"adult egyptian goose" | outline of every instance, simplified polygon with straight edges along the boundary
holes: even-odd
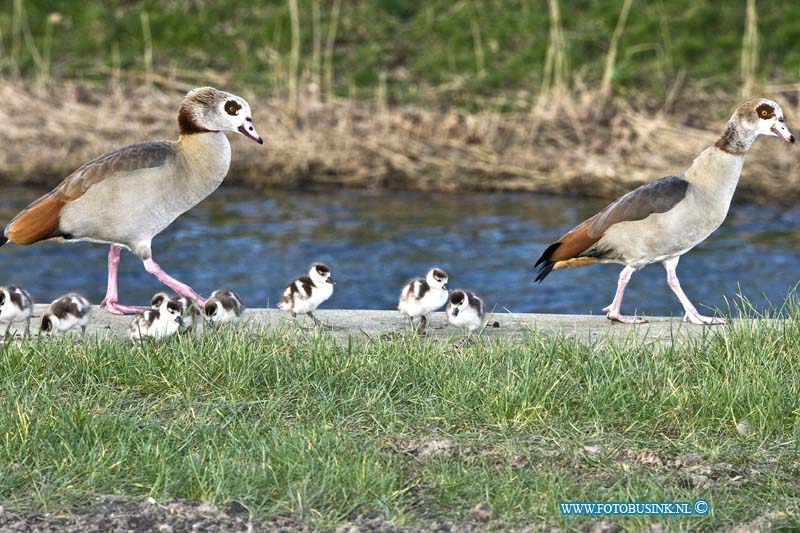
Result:
[[[113,314],[129,314],[142,309],[118,304],[117,272],[121,249],[126,247],[143,261],[145,270],[179,294],[204,305],[204,301],[192,288],[165,273],[152,257],[151,240],[172,222],[217,189],[228,171],[231,153],[225,131],[239,132],[259,144],[264,143],[254,128],[249,104],[240,97],[209,87],[190,90],[181,104],[178,116],[180,136],[177,141],[152,141],[132,145],[104,155],[83,165],[54,189],[31,204],[5,227],[0,245],[8,241],[23,245],[53,239],[68,241],[86,240],[111,244],[108,260],[108,290],[101,306]]]
[[[611,305],[603,309],[610,320],[626,323],[643,323],[643,318],[622,315],[620,311],[624,290],[634,272],[651,263],[662,262],[667,272],[667,283],[683,305],[685,312],[683,320],[695,324],[725,324],[725,319],[700,315],[681,288],[676,271],[680,257],[704,240],[722,224],[725,219],[740,176],[746,153],[759,135],[773,135],[793,144],[795,139],[785,124],[783,111],[777,103],[766,99],[756,99],[744,103],[735,111],[722,135],[714,145],[704,150],[683,174],[663,178],[642,186],[616,200],[597,214],[575,227],[546,249],[535,265],[539,270],[536,280],[541,281],[554,269],[582,266],[594,263],[619,263],[625,265],[619,277],[616,293]]]

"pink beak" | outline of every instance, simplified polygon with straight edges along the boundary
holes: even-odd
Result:
[[[790,143],[795,143],[795,137],[791,133],[786,126],[784,122],[777,122],[773,127],[772,125],[771,131],[777,136]]]
[[[262,138],[256,131],[252,123],[252,119],[248,118],[245,123],[238,128],[239,132],[261,145],[263,145],[264,142]]]

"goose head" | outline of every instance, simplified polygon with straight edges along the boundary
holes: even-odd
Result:
[[[249,104],[242,98],[233,94],[218,90],[212,87],[203,87],[189,91],[181,104],[178,119],[181,135],[196,133],[224,131],[237,132],[262,145],[264,141],[255,129]]]
[[[461,290],[457,290],[451,293],[447,310],[447,314],[452,317],[456,317],[462,311],[468,307],[468,301],[465,292]]]
[[[785,121],[784,114],[779,104],[771,100],[762,98],[749,101],[742,105],[737,112],[740,121],[746,124],[754,131],[756,135],[765,135],[778,137],[789,143],[795,143],[795,138],[788,128]]]
[[[60,322],[58,318],[55,314],[48,312],[43,317],[41,324],[41,331],[48,333],[53,331],[58,328]]]
[[[315,285],[326,283],[334,284],[331,273],[331,269],[327,265],[320,263],[315,263],[310,266],[309,275],[310,279],[314,282]]]
[[[431,288],[448,291],[448,288],[447,284],[448,276],[446,272],[439,268],[433,268],[426,274],[426,280],[428,284]]]

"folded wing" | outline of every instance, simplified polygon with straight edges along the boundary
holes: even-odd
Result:
[[[60,214],[65,205],[79,198],[93,186],[112,176],[147,168],[152,168],[164,165],[168,158],[174,155],[177,148],[176,143],[167,141],[152,141],[129,146],[102,156],[83,165],[58,185],[55,189],[36,200],[14,218],[5,228],[4,239],[19,244],[29,244],[48,239],[70,237],[59,231]]]
[[[609,228],[621,222],[642,220],[655,213],[663,213],[668,211],[685,198],[690,183],[680,176],[669,176],[644,185],[619,198],[597,214],[575,227],[546,249],[534,266],[540,268],[535,281],[541,281],[554,269],[582,266],[600,261],[614,252],[611,248],[597,246],[599,242]]]

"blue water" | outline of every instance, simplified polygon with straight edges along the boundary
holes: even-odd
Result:
[[[469,287],[483,296],[490,308],[519,312],[598,313],[612,298],[620,265],[598,265],[554,272],[541,284],[534,284],[532,266],[546,245],[605,205],[605,201],[537,196],[530,194],[452,193],[336,190],[257,193],[224,188],[178,220],[153,241],[154,257],[166,271],[206,295],[217,287],[230,287],[241,293],[250,307],[275,306],[284,284],[304,272],[313,260],[330,264],[337,284],[327,308],[394,309],[402,283],[436,265],[450,273],[450,288]],[[782,302],[800,277],[800,209],[772,206],[734,205],[724,227],[682,259],[678,271],[684,290],[699,307],[722,308],[737,301],[740,292],[759,310]],[[97,304],[105,293],[107,246],[90,243],[41,243],[27,247],[9,244],[0,248],[0,284],[17,284],[28,288],[38,302],[47,302],[68,291],[78,291]],[[656,263],[633,275],[622,311],[680,316],[681,307],[666,285],[663,268]],[[124,252],[120,269],[120,301],[127,304],[145,304],[161,285],[144,271],[137,257]],[[23,190],[7,191],[0,200],[0,225],[43,191]]]

